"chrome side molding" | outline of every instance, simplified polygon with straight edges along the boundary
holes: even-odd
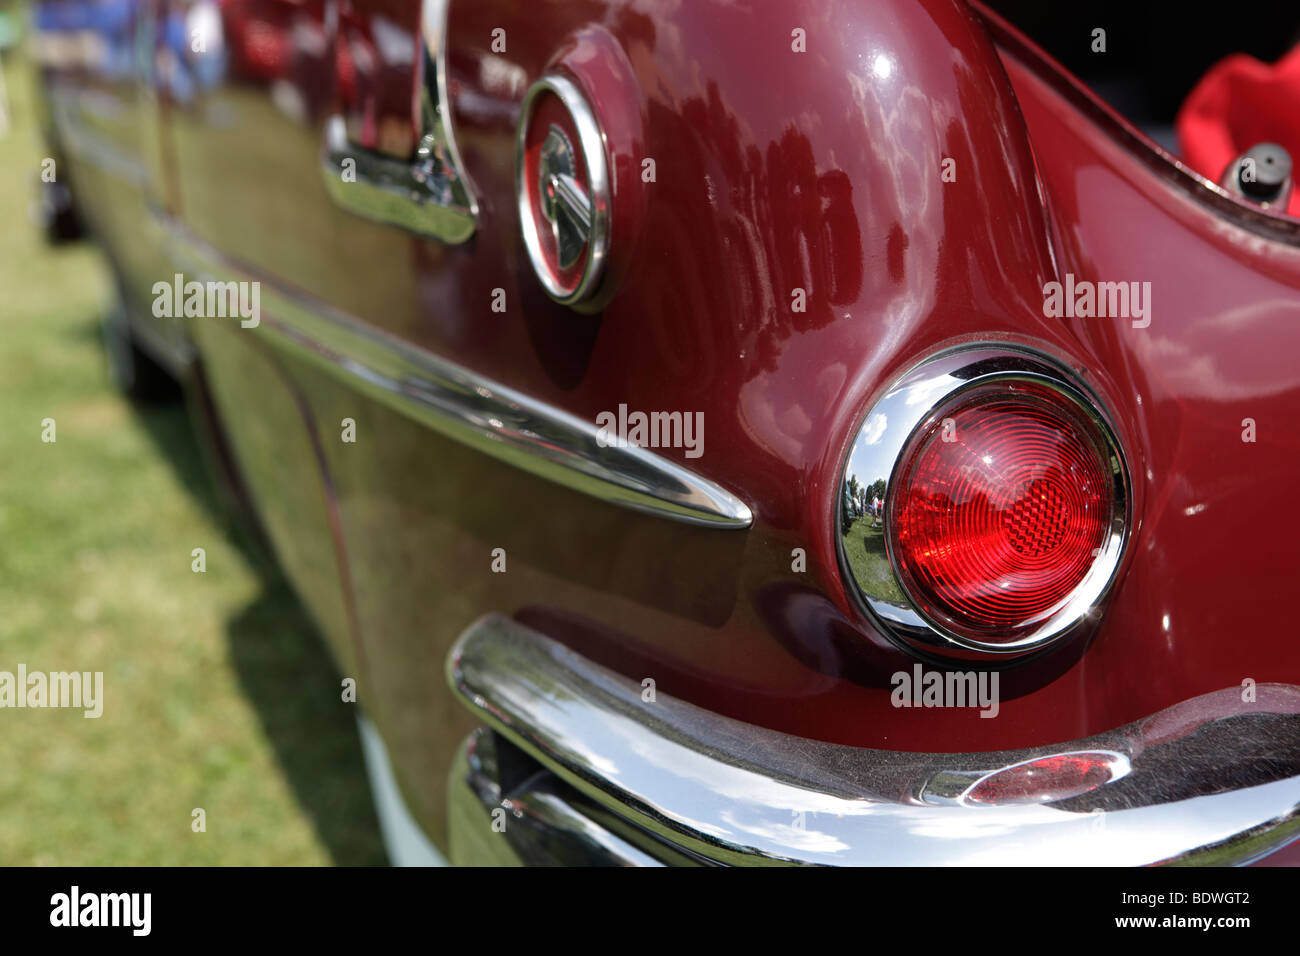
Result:
[[[640,685],[507,618],[491,615],[473,624],[453,645],[446,669],[451,685],[469,711],[607,814],[661,842],[667,852],[687,852],[704,861],[731,864],[942,865],[1057,865],[1238,864],[1252,861],[1300,838],[1300,686],[1259,684],[1257,702],[1243,705],[1236,687],[1184,702],[1143,720],[1084,740],[1016,751],[960,754],[906,753],[855,748],[799,738],[735,721],[658,692],[655,703],[642,702]],[[1082,760],[1100,772],[1057,776]],[[1044,772],[1027,778],[1020,770],[1031,763]]]
[[[532,398],[367,325],[320,302],[293,298],[267,281],[261,284],[261,320],[252,334],[267,334],[270,342],[345,382],[349,387],[450,438],[518,468],[605,502],[693,525],[718,528],[747,528],[752,524],[752,512],[737,496],[686,468],[640,447],[605,445],[599,439],[596,424]],[[252,282],[258,279],[175,222],[171,222],[169,247],[178,266],[195,279]]]
[[[322,177],[331,198],[350,212],[453,244],[466,242],[474,233],[478,215],[478,203],[459,154],[452,129],[445,71],[448,0],[424,0],[421,29],[420,96],[421,134],[413,160],[407,163],[349,143],[343,116],[335,115],[327,118],[321,160]]]

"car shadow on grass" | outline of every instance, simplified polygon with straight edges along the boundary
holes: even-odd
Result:
[[[189,494],[215,519],[264,585],[259,597],[227,622],[227,640],[241,688],[254,708],[297,799],[336,865],[384,865],[387,861],[366,776],[358,730],[349,708],[339,704],[340,680],[323,640],[281,573],[255,535],[233,517],[209,471],[193,420],[182,402],[161,403],[132,400],[133,413]]]
[[[266,733],[303,809],[307,812],[334,862],[339,865],[385,865],[387,861],[366,777],[359,736],[349,707],[339,702],[340,681],[322,641],[282,580],[277,580],[227,624],[232,654],[243,690],[255,706]]]

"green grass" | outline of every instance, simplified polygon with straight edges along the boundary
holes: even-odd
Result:
[[[857,579],[863,582],[872,582],[877,586],[873,592],[889,601],[903,604],[907,603],[890,566],[886,553],[882,526],[872,527],[870,517],[862,517],[855,520],[844,543],[845,556]]]
[[[44,149],[33,126],[31,78],[26,64],[8,55],[6,69],[14,123],[0,149],[0,669],[103,671],[104,716],[87,720],[79,710],[0,708],[0,864],[368,864],[384,862],[350,706],[339,700],[339,679],[319,638],[278,572],[228,526],[202,468],[200,452],[183,406],[133,406],[111,388],[97,326],[110,301],[110,280],[102,258],[90,244],[47,248],[27,214]],[[191,572],[191,548],[206,548],[207,573]],[[40,440],[44,418],[56,420],[57,442]],[[191,831],[191,811],[206,811],[206,833]]]

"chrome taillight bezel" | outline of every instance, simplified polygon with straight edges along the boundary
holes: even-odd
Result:
[[[1095,620],[1117,576],[1129,536],[1133,504],[1126,458],[1100,401],[1070,371],[1049,358],[1016,346],[974,346],[945,352],[924,361],[899,378],[860,418],[845,456],[836,495],[833,532],[846,589],[882,634],[903,648],[922,657],[1009,662],[1042,651],[1078,633],[1087,622]],[[906,587],[889,544],[892,536],[887,525],[882,528],[888,577],[856,572],[845,552],[847,529],[856,518],[845,495],[852,476],[868,487],[880,479],[886,480],[882,523],[890,520],[895,479],[915,440],[934,426],[941,413],[970,392],[1017,382],[1032,383],[1056,393],[1093,424],[1104,445],[1113,486],[1113,512],[1108,532],[1091,568],[1055,613],[1013,640],[985,641],[954,630],[922,608]]]

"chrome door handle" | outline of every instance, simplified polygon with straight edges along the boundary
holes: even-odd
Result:
[[[332,199],[346,210],[363,217],[388,223],[453,244],[466,242],[474,232],[479,211],[473,188],[465,172],[451,131],[445,72],[446,23],[448,0],[425,0],[422,16],[419,89],[421,125],[420,136],[413,159],[407,162],[358,146],[348,139],[344,117],[335,113],[326,120],[321,160],[322,177]]]

